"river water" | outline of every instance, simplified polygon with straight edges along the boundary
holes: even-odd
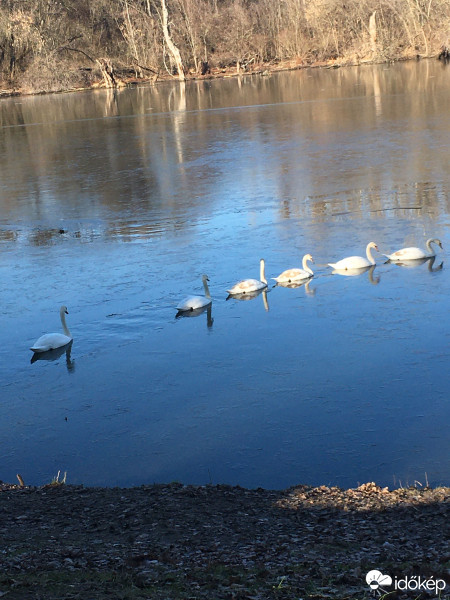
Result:
[[[2,99],[0,109],[0,479],[14,482],[17,472],[30,484],[46,483],[61,470],[69,483],[128,486],[154,482],[223,483],[280,488],[298,483],[349,486],[372,480],[382,485],[450,484],[449,443],[450,336],[449,211],[450,69],[435,61],[349,68],[313,70],[182,84],[170,83],[123,90]],[[305,253],[313,254],[315,275],[309,285],[292,289],[269,285],[268,292],[247,301],[227,298],[226,290],[239,279],[259,277],[259,258],[265,258],[268,278],[299,265]],[[59,307],[68,305],[68,324],[74,339],[70,351],[33,362],[30,347],[42,333],[61,330]],[[387,263],[382,255],[406,246],[424,246],[428,237],[442,240],[435,261],[408,267]],[[364,255],[369,241],[378,243],[377,268],[354,277],[337,276],[327,264],[350,255]],[[176,305],[185,295],[202,292],[201,274],[209,275],[213,308],[193,318],[176,318]]]

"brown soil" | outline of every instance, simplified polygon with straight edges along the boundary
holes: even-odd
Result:
[[[110,488],[88,488],[59,485],[30,488],[0,484],[0,595],[8,600],[115,599],[268,599],[345,598],[359,599],[373,597],[365,581],[366,572],[375,568],[394,577],[417,576],[450,580],[449,530],[450,488],[422,489],[411,488],[389,491],[369,482],[356,489],[298,486],[284,491],[256,490],[225,486],[154,485],[128,489]],[[388,597],[434,597],[423,592],[411,595],[395,593]],[[439,597],[448,597],[448,587]]]

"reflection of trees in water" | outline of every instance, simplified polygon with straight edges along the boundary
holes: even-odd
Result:
[[[9,242],[16,241],[18,235],[17,231],[12,230],[8,229],[9,230],[0,230],[0,241]]]
[[[302,219],[306,218],[314,222],[327,222],[331,220],[349,219],[354,220],[380,218],[384,219],[391,218],[398,219],[427,217],[435,220],[441,214],[449,211],[450,206],[447,197],[445,187],[440,184],[430,184],[418,182],[414,182],[390,192],[382,189],[352,190],[337,193],[332,196],[325,195],[310,196],[300,201],[294,200],[284,200],[280,205],[279,215],[283,219]]]
[[[47,246],[55,242],[60,237],[65,234],[65,230],[48,228],[41,229],[33,229],[30,233],[28,239],[30,243],[36,246]]]
[[[449,210],[448,192],[442,184],[431,184],[429,143],[419,132],[411,149],[401,155],[400,149],[407,146],[404,134],[408,127],[442,114],[442,77],[435,76],[440,65],[415,63],[330,70],[307,70],[268,77],[239,77],[218,82],[202,81],[142,87],[132,90],[98,91],[68,96],[21,98],[19,102],[10,101],[0,104],[0,121],[4,126],[0,146],[6,148],[0,169],[2,182],[13,181],[0,201],[3,217],[16,213],[21,203],[21,218],[48,223],[53,230],[55,213],[100,221],[107,236],[159,235],[162,231],[182,229],[215,210],[218,196],[239,192],[243,185],[250,202],[252,194],[277,199],[281,219],[306,218],[318,222],[342,218],[360,219],[370,214],[371,218],[434,217]],[[398,156],[383,166],[382,181],[371,160],[384,152],[383,144],[376,144],[384,135]],[[392,183],[402,167],[414,174],[414,180],[400,187]],[[342,148],[343,164],[329,156],[328,150],[348,139]],[[436,152],[436,172],[443,173],[448,169],[443,163],[445,152]],[[358,135],[373,146],[372,150],[359,145]],[[363,189],[355,189],[355,182],[364,181]],[[151,212],[151,224],[144,218]],[[379,130],[387,122],[387,130]]]

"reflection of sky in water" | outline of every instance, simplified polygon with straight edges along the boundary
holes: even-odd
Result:
[[[448,442],[444,424],[448,422],[449,288],[446,254],[450,246],[446,150],[450,122],[443,100],[447,91],[440,65],[416,63],[391,67],[290,73],[269,77],[190,85],[166,97],[167,85],[118,93],[29,98],[0,104],[2,131],[0,174],[0,308],[0,425],[2,480],[14,480],[16,471],[35,484],[67,469],[69,482],[127,485],[153,481],[224,482],[279,487],[301,482],[350,484],[370,480],[392,485],[394,476],[404,483],[427,477],[433,483],[449,483]],[[444,242],[434,268],[444,260],[443,270],[429,271],[427,263],[410,269],[386,263],[375,251],[376,270],[353,278],[333,275],[325,263],[355,254],[364,256],[367,242],[374,240],[385,253],[410,245],[424,246],[426,238],[437,236]],[[259,258],[265,258],[268,280],[287,268],[300,267],[305,252],[313,254],[315,277],[307,289],[268,288],[266,308],[262,295],[248,301],[225,300],[227,287],[240,279],[259,277]],[[29,346],[43,331],[59,331],[59,305],[69,306],[68,324],[75,338],[70,356],[30,364]],[[188,294],[202,294],[201,273],[208,273],[213,301],[211,314],[175,320],[177,302]],[[46,125],[12,127],[20,109],[28,121]],[[177,110],[186,106],[186,113],[168,113],[168,103]]]

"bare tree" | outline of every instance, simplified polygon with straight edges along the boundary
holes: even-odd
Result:
[[[407,58],[418,55],[437,56],[448,44],[450,25],[450,0],[0,0],[0,77],[3,86],[31,91],[52,91],[93,85],[102,79],[115,86],[133,70],[137,77],[156,76],[165,66],[165,58],[170,57],[170,72],[183,81],[189,71],[206,73],[213,67],[244,69],[261,62],[294,60],[297,65],[335,61],[351,63],[379,59]]]
[[[164,38],[168,48],[171,56],[175,64],[178,74],[179,79],[184,82],[185,76],[184,68],[180,52],[178,48],[173,41],[170,33],[169,24],[169,20],[168,11],[166,3],[166,0],[161,0],[161,22]]]

